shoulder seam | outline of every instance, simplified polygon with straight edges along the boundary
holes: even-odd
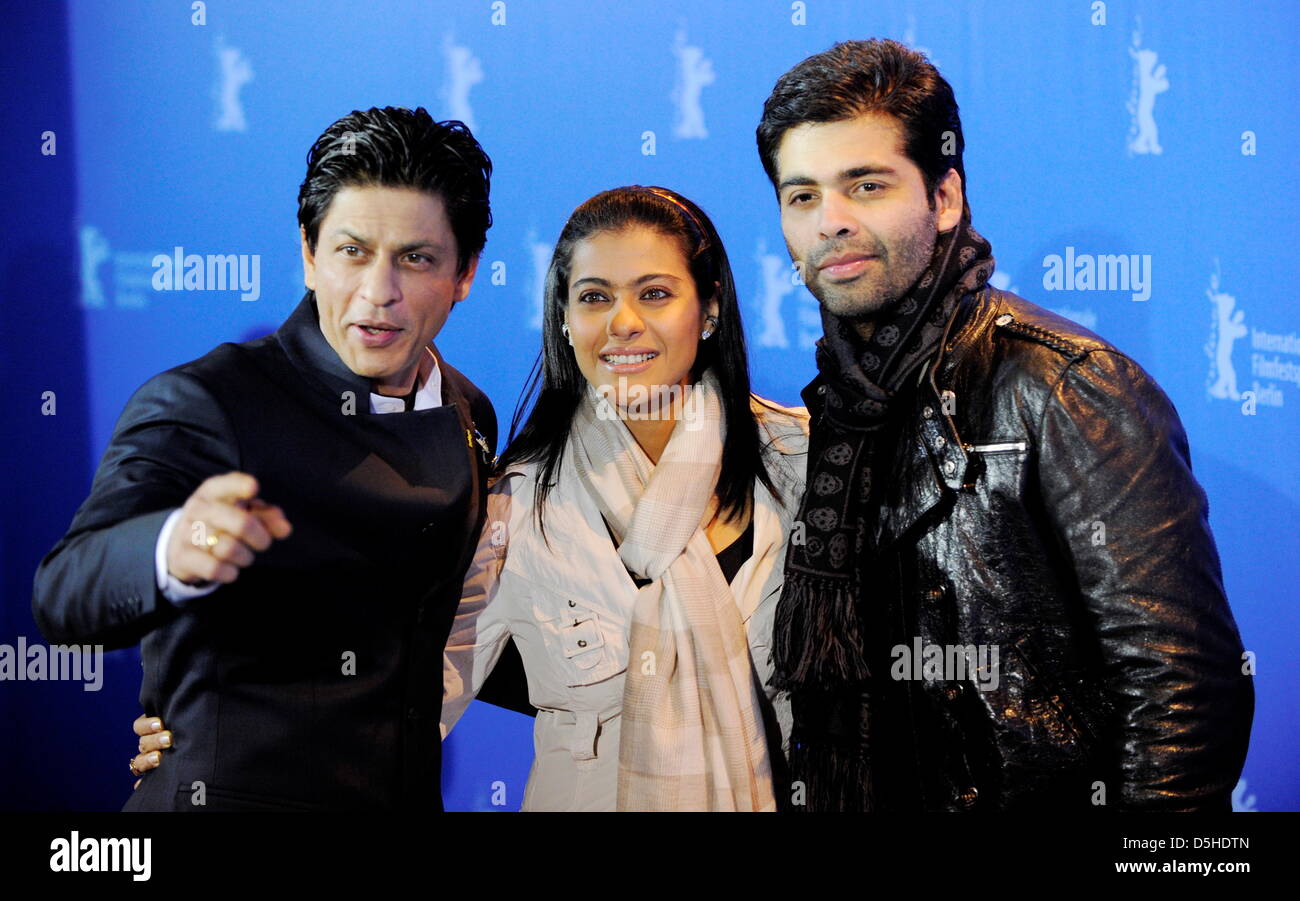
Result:
[[[1003,316],[1010,317],[1010,314],[1004,314],[995,321],[995,326],[1003,330],[1051,348],[1075,361],[1084,358],[1089,351],[1056,332],[1011,318],[1003,321]]]

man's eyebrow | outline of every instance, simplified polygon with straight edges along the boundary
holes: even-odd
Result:
[[[891,167],[880,165],[873,165],[869,164],[844,170],[838,176],[838,181],[844,181],[851,180],[866,176],[875,175],[880,175],[893,176],[898,174],[897,170]]]
[[[680,277],[667,273],[649,273],[638,278],[631,283],[634,286],[658,279],[667,279],[677,281],[681,281]],[[607,280],[599,277],[592,276],[582,278],[577,280],[572,283],[571,287],[575,288],[579,285],[589,283],[604,287],[610,287],[611,283]]]
[[[818,183],[810,177],[801,175],[794,175],[783,180],[778,186],[778,192],[783,191],[785,188],[795,186],[813,186]]]
[[[842,170],[836,177],[836,181],[841,182],[872,175],[896,176],[898,172],[894,168],[882,165],[869,164]],[[788,187],[797,186],[814,186],[818,184],[817,180],[805,175],[792,175],[781,182],[778,188],[778,192],[783,191]]]
[[[445,250],[444,245],[433,241],[425,239],[401,246],[397,249],[397,253],[403,254],[419,250],[426,250],[436,252],[441,252]]]
[[[430,239],[421,239],[402,245],[395,250],[399,254],[403,254],[418,250],[426,249],[436,252],[445,250],[444,246],[440,243]],[[373,242],[368,238],[343,228],[336,230],[335,235],[344,237],[359,244],[369,245]]]
[[[343,237],[360,244],[370,244],[371,242],[369,238],[357,234],[347,229],[341,228],[335,230],[334,237]]]

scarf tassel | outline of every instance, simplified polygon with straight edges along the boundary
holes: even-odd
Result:
[[[790,755],[791,774],[795,780],[802,783],[802,797],[797,788],[792,797],[792,807],[797,812],[871,812],[874,808],[874,794],[871,784],[871,767],[859,749],[832,742],[811,743],[792,743]]]
[[[831,687],[862,682],[869,678],[855,586],[849,579],[817,578],[800,574],[795,579],[787,579],[775,616],[773,657],[775,674],[771,683],[776,689],[791,690],[807,687]]]

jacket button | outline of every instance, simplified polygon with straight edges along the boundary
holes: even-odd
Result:
[[[933,411],[932,407],[927,405],[923,408],[922,412],[923,418],[929,419],[933,417]]]
[[[419,714],[417,710],[414,706],[408,708],[406,713],[407,719],[413,721],[419,718]]]
[[[955,474],[957,468],[955,461],[949,460],[944,463],[943,469],[946,475],[951,476]]]
[[[585,648],[587,645],[587,641],[585,640],[580,640],[577,642],[577,646]]]
[[[937,436],[934,441],[934,445],[937,450],[941,450],[946,444],[946,439],[942,436]]]
[[[995,319],[995,324],[999,326],[1005,326],[1011,323],[1014,317],[1008,313],[1004,313]]]

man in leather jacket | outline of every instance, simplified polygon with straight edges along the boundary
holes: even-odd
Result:
[[[809,521],[806,550],[793,535],[774,645],[778,683],[791,690],[794,712],[792,802],[810,810],[1227,810],[1246,754],[1254,700],[1241,642],[1225,596],[1204,493],[1192,475],[1187,439],[1172,403],[1136,362],[1088,330],[986,283],[994,261],[972,228],[965,198],[961,127],[951,88],[924,57],[888,40],[841,44],[798,65],[776,83],[758,130],[759,153],[777,193],[786,245],[824,311],[818,377],[803,393],[812,417],[813,444],[803,516]],[[880,356],[902,327],[915,359],[880,368]],[[837,526],[857,553],[832,564],[815,537],[833,546]],[[906,315],[929,297],[933,338]],[[948,277],[947,300],[921,290]],[[844,610],[834,609],[843,585],[852,586]],[[964,239],[960,260],[939,259]]]

